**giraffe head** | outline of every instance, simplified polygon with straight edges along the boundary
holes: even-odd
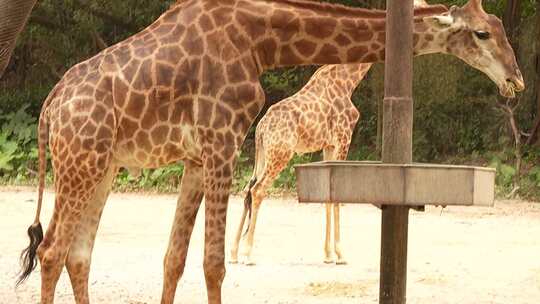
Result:
[[[486,74],[498,87],[501,95],[507,97],[515,97],[515,92],[523,91],[525,87],[523,78],[516,61],[515,55],[507,39],[502,22],[496,16],[486,13],[483,9],[481,0],[471,0],[462,7],[453,6],[446,14],[422,18],[434,28],[436,32],[444,32],[446,52],[455,55],[470,65]]]

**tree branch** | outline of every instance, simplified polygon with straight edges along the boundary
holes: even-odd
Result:
[[[96,30],[92,30],[92,35],[96,43],[98,49],[101,50],[102,50],[108,47],[107,43],[106,43]]]
[[[138,30],[138,26],[135,24],[128,21],[125,21],[115,16],[109,14],[105,12],[96,10],[83,0],[72,0],[76,5],[93,15],[109,22],[113,24],[123,28],[125,30],[130,32],[134,32]]]

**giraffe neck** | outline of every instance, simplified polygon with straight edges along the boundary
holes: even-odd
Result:
[[[294,0],[270,1],[249,1],[238,0],[235,19],[244,24],[244,28],[252,40],[252,46],[260,71],[280,67],[296,65],[357,63],[368,63],[384,61],[385,45],[385,11],[354,8],[332,4]],[[415,9],[415,36],[417,41],[433,41],[433,34],[427,24],[420,17],[439,14],[447,12],[447,7],[439,5]],[[415,53],[419,54],[437,52],[443,49],[434,49],[433,44],[415,44]]]
[[[331,90],[333,95],[343,97],[341,102],[349,102],[355,89],[368,72],[372,65],[371,63],[362,63],[360,64],[355,63],[351,64],[336,64],[323,66],[316,71],[302,90],[308,91],[319,90],[322,92],[325,90]]]

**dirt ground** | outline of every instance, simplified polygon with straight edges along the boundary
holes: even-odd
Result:
[[[411,212],[409,234],[408,284],[407,294],[408,303],[513,303],[540,303],[540,204],[520,202],[498,202],[494,208],[448,208],[441,212],[440,208],[430,208],[424,213]],[[266,200],[261,210],[254,251],[257,266],[227,265],[227,273],[223,288],[224,303],[297,303],[320,304],[377,303],[378,291],[380,232],[380,210],[370,206],[345,206],[342,210],[342,243],[348,266],[323,265],[324,208],[320,205],[300,205],[292,198]],[[93,303],[123,303],[138,304],[159,302],[162,282],[162,263],[176,202],[174,195],[113,194],[110,198],[101,223],[94,252],[90,283],[90,292]],[[14,190],[4,189],[0,193],[0,303],[39,303],[39,271],[35,272],[27,283],[15,290],[14,285],[20,250],[27,245],[26,229],[34,217],[36,193],[31,189]],[[202,265],[204,217],[202,211],[198,217],[184,274],[177,292],[177,303],[207,303]],[[242,206],[242,198],[234,197],[231,201],[228,214],[227,249],[230,247]],[[57,288],[57,303],[73,303],[67,272],[63,274]],[[47,192],[41,221],[46,224],[51,216],[53,193]]]

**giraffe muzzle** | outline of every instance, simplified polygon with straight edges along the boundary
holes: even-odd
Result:
[[[522,77],[512,77],[514,78],[510,78],[506,79],[507,84],[516,92],[522,92],[525,88],[525,86],[524,81]]]

